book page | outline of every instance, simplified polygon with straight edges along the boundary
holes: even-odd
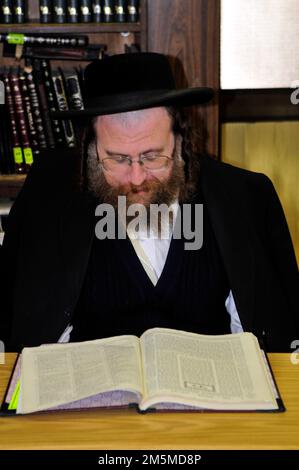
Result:
[[[22,352],[21,377],[21,397],[18,412],[27,413],[52,408],[86,398],[104,392],[115,390],[124,390],[142,394],[143,388],[141,366],[139,338],[132,336],[121,336],[112,338],[76,343],[50,345],[33,348],[24,348]]]
[[[214,336],[200,335],[173,330],[155,328],[144,333],[140,339],[146,387],[144,397],[139,408],[144,409],[156,403],[167,402],[213,409],[278,409],[277,405],[257,340],[251,333],[244,333]]]

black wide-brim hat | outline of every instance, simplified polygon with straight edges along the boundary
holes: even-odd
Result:
[[[79,110],[55,112],[51,113],[52,117],[61,118],[90,117],[98,115],[104,115],[162,106],[172,106],[183,107],[207,103],[214,95],[213,89],[205,87],[198,87],[182,89],[176,89],[175,81],[167,56],[157,53],[145,52],[114,55],[91,63],[85,68],[84,77],[85,110]]]

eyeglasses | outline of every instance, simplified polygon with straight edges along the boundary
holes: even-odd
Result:
[[[142,166],[149,171],[153,171],[163,169],[167,167],[173,159],[167,156],[161,155],[150,155],[152,156],[141,155],[138,160],[133,160],[129,157],[119,155],[121,156],[109,157],[105,158],[101,160],[99,158],[100,163],[107,172],[116,173],[123,173],[127,172],[133,163],[137,163]]]

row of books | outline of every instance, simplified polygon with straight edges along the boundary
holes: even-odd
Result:
[[[139,22],[139,0],[39,0],[39,19],[40,23],[87,23],[92,22],[96,23],[103,22]],[[24,0],[0,0],[1,12],[0,23],[6,24],[15,23],[23,23],[28,21],[27,9],[28,7],[28,2]]]
[[[26,173],[42,149],[51,149],[76,146],[76,131],[73,124],[70,120],[61,121],[52,118],[50,114],[53,110],[84,109],[84,99],[82,93],[82,87],[83,71],[81,67],[71,67],[64,70],[60,68],[52,69],[48,59],[33,59],[31,69],[24,68],[5,68],[0,71],[0,80],[4,82],[5,92],[5,104],[0,106],[0,170],[1,174],[18,173]]]

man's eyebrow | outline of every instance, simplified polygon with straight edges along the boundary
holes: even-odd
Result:
[[[144,155],[150,153],[159,153],[163,151],[163,147],[158,147],[160,148],[152,148],[145,151],[140,154],[140,155]],[[122,152],[114,152],[107,150],[105,150],[106,154],[110,156],[115,156],[130,157],[130,155],[121,153]]]
[[[144,155],[148,153],[158,153],[162,152],[164,148],[162,147],[158,147],[160,148],[154,148],[147,150],[142,153]]]
[[[106,154],[110,156],[118,156],[129,157],[129,155],[120,153],[121,152],[114,152],[107,150],[105,150]]]

